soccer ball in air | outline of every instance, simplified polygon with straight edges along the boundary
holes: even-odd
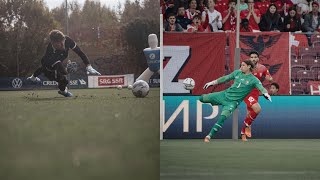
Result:
[[[132,93],[137,97],[143,98],[144,97],[148,95],[149,91],[149,87],[148,83],[142,80],[139,80],[135,82],[132,87]]]
[[[183,81],[183,85],[184,89],[189,90],[190,90],[194,89],[195,83],[195,81],[191,78],[187,78]]]
[[[122,88],[121,84],[120,86],[119,84],[117,87],[118,90],[121,90]]]

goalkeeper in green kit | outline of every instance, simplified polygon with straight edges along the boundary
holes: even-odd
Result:
[[[200,97],[200,101],[204,103],[210,103],[213,105],[222,105],[222,112],[218,120],[213,127],[208,135],[204,139],[205,142],[209,142],[212,137],[221,129],[224,123],[225,119],[231,115],[240,103],[252,90],[252,89],[257,88],[263,95],[267,100],[271,101],[271,98],[267,90],[263,87],[261,82],[251,73],[254,68],[254,64],[250,60],[246,60],[241,63],[241,70],[236,70],[232,73],[228,75],[221,77],[216,80],[206,83],[203,88],[206,89],[211,86],[222,83],[227,81],[234,80],[234,82],[232,86],[224,91],[206,94],[205,94]]]

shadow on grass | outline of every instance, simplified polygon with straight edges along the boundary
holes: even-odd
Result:
[[[27,96],[23,97],[25,99],[29,101],[64,101],[68,100],[77,99],[77,97],[25,97]]]

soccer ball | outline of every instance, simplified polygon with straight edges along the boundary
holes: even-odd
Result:
[[[132,87],[132,93],[137,97],[143,98],[144,97],[148,95],[149,91],[149,87],[148,83],[142,80],[139,80],[135,82]]]
[[[128,85],[127,89],[128,87],[128,90],[132,90],[133,86],[132,85]]]
[[[187,78],[183,81],[183,85],[184,89],[189,90],[190,90],[194,89],[195,83],[195,81],[191,78]]]
[[[121,84],[120,86],[119,84],[117,87],[118,90],[121,90],[122,88]]]

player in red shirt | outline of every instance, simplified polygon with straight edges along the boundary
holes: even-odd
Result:
[[[259,93],[258,89],[254,88],[250,93],[244,100],[244,101],[247,105],[247,115],[244,121],[241,131],[241,138],[243,141],[247,141],[247,137],[251,137],[251,125],[254,120],[260,112],[261,111],[261,107],[259,103],[258,104]],[[267,68],[263,65],[259,63],[259,56],[258,52],[254,51],[251,51],[249,55],[251,60],[255,65],[256,66],[252,73],[255,76],[261,81],[263,77],[264,77],[271,82],[273,80]]]

